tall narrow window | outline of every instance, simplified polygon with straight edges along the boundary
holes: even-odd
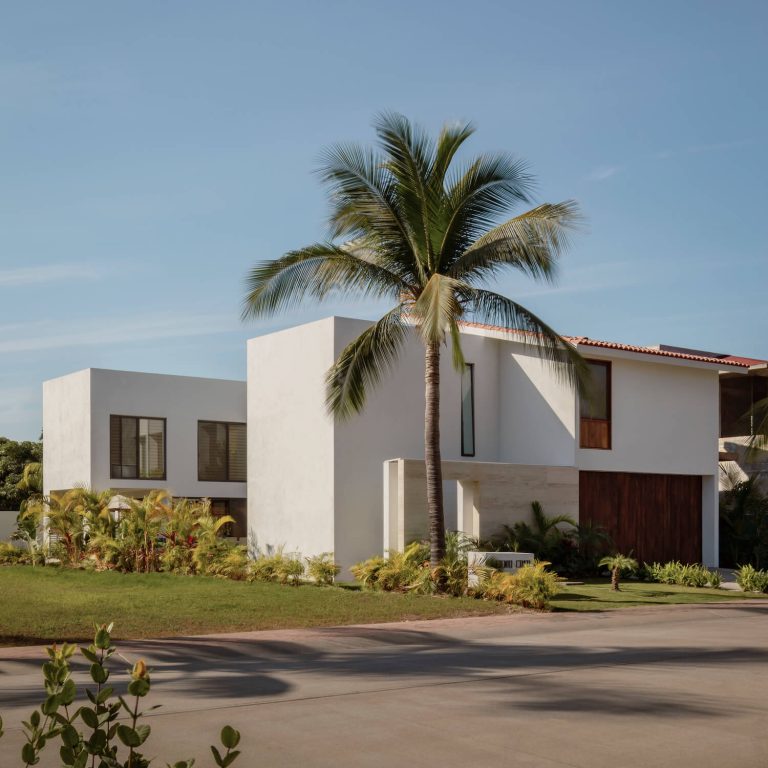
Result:
[[[580,448],[611,449],[611,363],[607,361],[598,361],[592,360],[587,362],[591,375],[591,385],[588,392],[580,397]]]
[[[166,446],[166,420],[162,418],[110,415],[110,477],[114,479],[152,479],[165,480]]]
[[[246,444],[246,425],[242,423],[199,421],[198,426],[198,479],[202,481],[245,482],[247,453]]]
[[[474,383],[474,364],[466,364],[462,373],[461,386],[461,452],[462,456],[475,456]]]

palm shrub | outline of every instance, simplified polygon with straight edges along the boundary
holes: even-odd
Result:
[[[459,324],[466,318],[509,328],[571,383],[587,381],[587,367],[574,348],[526,307],[483,286],[502,271],[512,269],[536,279],[553,280],[559,255],[568,247],[569,233],[578,220],[578,206],[572,201],[542,204],[508,219],[512,207],[530,203],[533,180],[522,162],[507,155],[482,155],[459,166],[456,155],[474,130],[470,124],[447,124],[435,140],[399,114],[383,114],[375,122],[379,148],[371,150],[355,145],[338,145],[327,150],[320,174],[331,200],[330,240],[294,250],[275,260],[259,262],[248,275],[243,317],[259,318],[295,308],[304,299],[320,300],[352,296],[392,300],[392,308],[344,349],[327,374],[326,401],[330,412],[339,420],[363,410],[367,392],[395,364],[413,327],[423,344],[425,363],[425,459],[431,566],[436,569],[445,555],[445,532],[440,443],[440,361],[443,345],[450,341],[454,367],[464,370]]]
[[[719,516],[722,563],[730,567],[750,563],[761,569],[768,561],[768,496],[764,493],[759,476],[753,473],[745,478],[740,473],[721,467],[721,482],[724,489],[720,497]]]
[[[738,584],[744,591],[751,592],[768,592],[768,571],[764,570],[759,570],[750,564],[747,564],[740,567],[736,572],[736,579]]]
[[[390,552],[387,557],[376,556],[353,566],[351,570],[353,575],[364,587],[384,591],[408,591],[415,590],[419,592],[430,591],[429,544],[417,541],[408,545],[403,552]]]
[[[328,552],[318,555],[306,558],[307,566],[307,573],[314,582],[319,585],[332,585],[341,568],[334,561],[333,553]]]
[[[598,566],[608,568],[611,574],[611,589],[614,591],[620,591],[620,579],[622,574],[626,572],[631,573],[637,571],[638,567],[637,561],[629,556],[618,553],[601,558]]]
[[[547,516],[540,501],[532,501],[531,506],[531,522],[519,521],[511,525],[503,525],[499,533],[491,539],[491,544],[500,551],[517,551],[532,552],[536,558],[563,567],[577,549],[573,534],[578,530],[578,523],[571,517],[567,515]]]
[[[660,583],[691,587],[720,587],[721,577],[717,570],[711,570],[700,564],[684,564],[678,561],[671,561],[663,564],[656,562],[649,564],[645,564],[641,572],[642,576],[650,581]]]
[[[203,513],[198,516],[195,522],[194,532],[196,537],[196,544],[193,550],[192,559],[197,573],[208,574],[216,561],[226,557],[232,548],[230,544],[220,538],[220,532],[229,524],[234,522],[234,518],[228,515],[217,517],[210,514],[207,505]]]
[[[234,544],[224,541],[220,541],[217,546],[218,548],[207,566],[206,573],[213,576],[241,581],[247,579],[250,563],[246,546]]]
[[[538,561],[531,564],[525,564],[514,573],[505,573],[501,571],[492,571],[476,590],[477,596],[492,600],[497,600],[530,608],[541,609],[547,608],[551,600],[559,590],[557,575],[546,568],[549,563]]]
[[[128,667],[130,678],[123,693],[118,695],[110,681],[114,657],[124,660],[111,641],[112,625],[97,626],[93,643],[79,650],[90,665],[89,672],[93,686],[85,690],[87,703],[75,708],[78,692],[71,670],[71,660],[78,648],[72,644],[53,645],[47,649],[48,660],[43,666],[45,700],[22,724],[25,741],[21,750],[21,765],[28,766],[38,764],[46,748],[58,745],[59,764],[67,768],[83,768],[97,765],[106,768],[147,768],[151,761],[142,754],[151,733],[151,725],[142,722],[145,714],[139,709],[151,688],[150,671],[143,659]],[[221,747],[211,746],[211,753],[218,768],[228,768],[239,756],[240,733],[230,726],[225,726],[220,733]],[[173,768],[193,768],[194,759],[176,761]],[[4,733],[0,717],[0,738]]]
[[[300,559],[287,555],[280,549],[272,555],[262,555],[250,563],[247,578],[250,581],[276,582],[296,586],[300,585],[306,569]]]

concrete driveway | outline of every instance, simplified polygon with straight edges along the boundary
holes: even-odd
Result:
[[[198,755],[198,765],[209,765],[207,746],[226,722],[243,732],[241,768],[314,766],[333,768],[414,765],[452,767],[659,766],[715,768],[768,766],[768,604],[753,601],[705,606],[676,606],[592,614],[520,615],[314,630],[267,632],[121,644],[126,656],[147,658],[154,670],[151,702],[164,704],[151,718],[153,750],[158,763]],[[21,734],[13,727],[37,701],[41,649],[0,649],[0,708],[8,732],[0,745],[0,765],[14,766]]]

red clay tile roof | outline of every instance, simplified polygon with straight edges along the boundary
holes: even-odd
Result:
[[[660,349],[653,347],[645,347],[613,342],[594,340],[587,337],[567,337],[563,337],[577,345],[583,345],[646,354],[717,364],[722,364],[748,368],[750,363],[741,361],[737,358],[726,357],[722,358]]]
[[[752,365],[761,363],[766,361],[755,360],[732,356],[718,357],[679,352],[650,347],[638,346],[606,341],[596,340],[586,337],[562,336],[565,340],[575,345],[586,346],[651,355],[744,368],[748,368]],[[522,333],[505,327],[464,321],[461,325],[483,329],[503,332]],[[521,332],[525,335],[537,335],[532,332]]]

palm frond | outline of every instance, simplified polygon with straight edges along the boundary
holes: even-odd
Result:
[[[399,276],[379,265],[342,246],[320,243],[287,253],[279,259],[257,263],[248,274],[246,284],[248,289],[243,304],[243,318],[258,317],[292,309],[308,296],[321,301],[332,293],[342,297],[352,295],[363,297],[397,297],[411,286]]]
[[[416,323],[425,342],[442,344],[446,333],[462,314],[462,309],[457,292],[461,285],[458,281],[441,274],[433,274],[411,309],[411,315]]]
[[[445,204],[441,226],[442,233],[441,268],[446,271],[456,258],[489,229],[498,224],[501,217],[508,216],[510,210],[519,204],[529,202],[534,182],[523,161],[508,154],[480,155],[450,179],[445,195]]]
[[[581,221],[578,205],[573,200],[561,203],[540,205],[493,228],[477,239],[451,266],[449,272],[454,277],[467,280],[487,278],[502,268],[513,267],[536,279],[553,280],[558,259],[570,244],[570,234]]]
[[[365,402],[368,389],[376,384],[386,372],[392,369],[405,341],[409,326],[404,322],[402,305],[398,305],[346,346],[328,372],[326,379],[326,404],[330,413],[338,419],[345,419],[362,410]]]
[[[398,113],[384,112],[377,116],[374,125],[381,147],[386,155],[384,166],[392,174],[397,197],[400,202],[399,209],[407,225],[416,259],[425,273],[431,274],[435,269],[430,232],[430,209],[435,205],[428,181],[435,154],[434,142],[425,131]]]
[[[474,319],[487,324],[501,326],[513,332],[519,332],[519,341],[550,365],[556,377],[572,386],[580,393],[588,393],[591,379],[587,363],[574,347],[531,311],[515,301],[490,291],[476,288],[462,284],[462,302],[466,313]]]

